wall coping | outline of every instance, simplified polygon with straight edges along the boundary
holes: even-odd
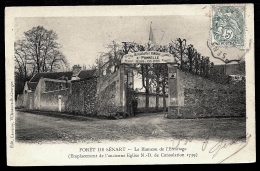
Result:
[[[56,92],[67,90],[69,90],[69,88],[64,88],[66,89],[56,90],[52,91],[42,92],[42,94],[46,94]]]
[[[95,76],[93,76],[83,79],[75,80],[71,80],[71,83],[82,82],[84,82],[86,80],[90,80],[96,78],[97,79],[99,77]]]
[[[44,81],[59,82],[66,83],[66,80],[60,80],[47,78],[43,78]],[[70,83],[71,81],[72,80],[68,80],[67,83]]]

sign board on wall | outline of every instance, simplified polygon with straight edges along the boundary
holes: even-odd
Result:
[[[166,52],[148,51],[140,51],[138,52],[133,53],[129,53],[125,55],[124,55],[121,61],[121,63],[129,64],[142,63],[171,63],[175,62],[175,60],[172,54]]]
[[[172,79],[176,79],[177,75],[177,73],[170,72],[169,74],[169,78]]]

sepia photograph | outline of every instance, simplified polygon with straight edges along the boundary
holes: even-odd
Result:
[[[181,164],[196,163],[246,163],[255,161],[255,152],[254,51],[254,35],[253,4],[200,4],[202,5],[120,6],[62,7],[10,7],[5,9],[6,29],[6,98],[11,100],[6,104],[7,140],[7,151],[8,165],[14,166],[69,165]]]

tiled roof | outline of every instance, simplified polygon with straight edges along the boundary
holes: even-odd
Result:
[[[28,88],[29,90],[33,90],[34,91],[36,89],[37,85],[37,83],[32,83],[34,82],[30,83],[32,82],[27,82]]]
[[[41,78],[42,77],[44,78],[57,79],[61,78],[62,76],[67,77],[68,77],[68,80],[70,80],[72,75],[72,71],[68,72],[52,72],[38,73],[31,78],[30,82],[39,82],[39,81]]]
[[[69,81],[70,79],[71,81],[71,79],[73,72],[71,71],[67,72],[50,72],[38,73],[34,76],[31,78],[30,82],[39,82],[39,81],[41,77],[45,78],[56,79],[61,79],[63,77],[67,77]],[[94,70],[83,70],[85,71],[81,71],[78,76],[80,79],[84,79],[90,77],[94,74]]]
[[[93,76],[93,75],[95,71],[96,70],[84,70],[80,72],[78,76],[80,79],[85,79],[89,77]]]

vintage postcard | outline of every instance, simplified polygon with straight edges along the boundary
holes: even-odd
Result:
[[[5,12],[6,110],[7,164],[11,166],[107,165],[172,164],[225,163],[251,163],[256,161],[255,134],[255,97],[254,62],[254,4],[201,4],[197,5],[96,6],[54,7],[6,7]]]

